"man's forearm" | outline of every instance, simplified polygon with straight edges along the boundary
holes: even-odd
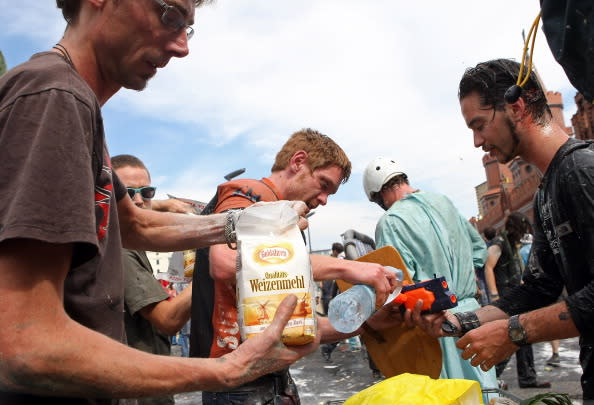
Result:
[[[235,226],[241,215],[236,209],[221,214],[201,215],[190,215],[158,212],[150,210],[144,210],[134,206],[130,199],[124,198],[118,202],[118,210],[123,246],[132,249],[159,251],[176,251],[185,250],[225,243],[231,246],[235,244]],[[287,204],[299,216],[298,225],[303,227],[308,222],[302,217],[308,209],[302,201],[280,201],[278,202],[260,202],[246,208],[246,212],[252,208],[258,206],[260,210],[264,205]]]
[[[579,332],[576,327],[567,308],[567,304],[563,301],[547,307],[525,313],[520,315],[520,323],[525,330],[530,343],[544,342],[552,340],[569,338],[579,336]],[[509,315],[502,310],[492,305],[488,305],[477,310],[476,313],[481,325],[485,324],[492,321],[509,318]]]
[[[564,300],[550,306],[526,313],[520,316],[520,323],[526,331],[527,336],[530,343],[542,342],[579,336],[579,332],[576,327]]]
[[[482,324],[496,320],[509,318],[509,315],[502,310],[495,306],[491,305],[486,306],[482,307],[475,311],[478,318],[481,324]]]
[[[29,325],[24,332],[28,335],[27,343],[13,345],[11,351],[3,354],[3,365],[0,369],[0,390],[39,395],[54,395],[93,398],[128,398],[172,394],[176,392],[203,390],[215,390],[227,387],[226,378],[234,372],[224,367],[220,359],[193,359],[153,355],[130,348],[111,339],[83,327],[71,320],[51,330],[44,328],[43,333],[34,332]]]
[[[384,303],[390,292],[392,292],[398,283],[394,273],[388,270],[382,265],[375,263],[354,261],[335,258],[330,256],[314,255],[310,255],[314,279],[317,281],[324,280],[340,279],[352,284],[367,284],[374,288],[376,295],[376,308],[378,308]]]
[[[360,328],[355,331],[351,333],[344,333],[340,332],[333,328],[329,321],[327,317],[318,317],[318,325],[319,333],[321,336],[321,343],[329,343],[338,341],[362,334],[363,330]]]
[[[228,219],[226,213],[200,216],[194,216],[182,214],[166,213],[147,210],[141,210],[140,217],[136,217],[134,221],[126,223],[122,222],[122,237],[124,248],[154,251],[178,251],[198,248],[227,242],[225,235],[225,225]]]
[[[314,280],[319,281],[341,279],[345,271],[345,267],[349,264],[343,260],[345,259],[338,259],[332,256],[320,255],[310,255],[310,259],[312,266],[312,271]]]
[[[395,277],[393,273],[387,270],[380,264],[368,262],[362,262],[337,258],[330,256],[312,254],[310,258],[312,266],[313,277],[317,281],[341,279],[352,284],[367,284],[378,288],[378,280],[384,281],[388,277],[395,282]]]
[[[175,305],[171,315],[172,320],[177,326],[177,330],[181,329],[183,325],[187,323],[191,316],[192,289],[193,289],[192,285],[190,284],[170,302]]]
[[[420,305],[416,304],[414,317],[412,314],[405,317],[409,326],[413,326],[413,322],[412,318],[416,318],[415,323],[433,337],[453,336],[460,337],[471,330],[493,321],[510,318],[503,310],[491,305],[482,307],[475,311],[462,312],[454,314],[448,310],[440,314],[431,314],[420,317]],[[442,328],[442,322],[446,320],[452,325],[447,326],[446,322]]]
[[[495,278],[494,271],[493,267],[489,266],[485,266],[485,280],[490,297],[491,298],[498,298],[498,290],[497,290]]]
[[[190,320],[191,312],[192,286],[190,285],[174,298],[170,300],[164,300],[154,304],[145,307],[140,310],[141,315],[150,322],[154,326],[162,332],[168,335],[174,335]]]

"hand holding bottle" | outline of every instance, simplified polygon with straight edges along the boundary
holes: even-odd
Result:
[[[375,292],[373,288],[367,285],[362,284],[358,284],[338,295],[334,299],[330,301],[328,313],[328,318],[333,327],[338,331],[344,333],[351,333],[358,329],[375,311]],[[400,292],[402,287],[403,275],[402,270],[389,266],[384,266],[394,272],[398,281],[398,285],[386,301],[384,305],[394,300]]]

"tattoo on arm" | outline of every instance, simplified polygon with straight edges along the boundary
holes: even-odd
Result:
[[[568,312],[560,312],[558,317],[559,317],[560,320],[570,320],[571,318],[570,313]]]

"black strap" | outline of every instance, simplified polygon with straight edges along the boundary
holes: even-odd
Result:
[[[215,209],[218,202],[218,193],[215,192],[215,194],[200,213],[200,215],[209,215],[213,213]]]
[[[192,287],[193,289],[193,296],[197,304],[191,306],[191,318],[193,321],[190,327],[191,331],[190,336],[190,357],[209,358],[210,352],[213,336],[212,328],[201,328],[200,325],[209,325],[212,321],[212,314],[214,310],[214,282],[209,273],[209,247],[196,249],[196,258],[194,266]],[[215,194],[200,213],[200,215],[208,215],[214,212],[218,201],[218,193]]]
[[[464,334],[476,328],[480,327],[480,322],[475,312],[470,311],[468,312],[463,312],[455,313],[454,315],[459,321],[462,334]]]
[[[103,123],[100,119],[95,129],[95,133],[93,138],[92,161],[92,167],[96,181],[101,174],[103,167],[103,163],[104,155],[103,157],[104,143],[104,136]]]
[[[276,199],[276,200],[280,200],[280,198],[272,187],[262,180],[258,180],[268,188],[270,189],[270,190],[274,195]]]

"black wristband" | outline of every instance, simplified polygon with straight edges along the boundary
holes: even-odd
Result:
[[[460,330],[459,328],[455,326],[452,322],[446,319],[442,324],[441,328],[443,332],[450,336],[456,336],[459,334]]]
[[[466,333],[473,329],[480,327],[480,322],[475,312],[461,312],[459,313],[455,313],[454,315],[458,320],[460,324],[462,334]]]

